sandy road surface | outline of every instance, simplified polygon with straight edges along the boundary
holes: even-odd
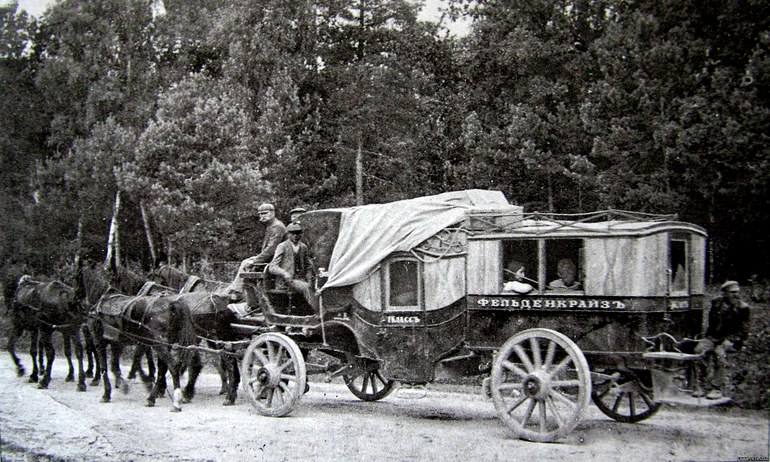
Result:
[[[734,409],[689,410],[666,407],[650,419],[638,424],[622,424],[606,418],[591,404],[582,423],[565,440],[554,444],[529,443],[516,439],[498,419],[492,404],[474,388],[465,393],[431,390],[423,399],[406,399],[395,393],[377,404],[359,401],[341,384],[311,382],[311,389],[290,416],[283,418],[264,417],[255,412],[244,396],[239,396],[236,406],[222,407],[217,376],[208,370],[202,377],[196,398],[179,413],[170,413],[170,400],[164,399],[154,408],[144,407],[146,392],[137,384],[125,395],[115,391],[112,404],[100,404],[101,388],[90,387],[87,392],[76,393],[74,383],[63,383],[65,361],[59,355],[54,372],[54,380],[47,391],[16,376],[10,360],[5,353],[0,359],[0,451],[3,461],[26,460],[147,461],[293,461],[304,460],[333,461],[424,461],[501,461],[522,460],[583,461],[613,460],[644,461],[673,460],[719,461],[753,457],[765,461],[768,454],[768,415]]]

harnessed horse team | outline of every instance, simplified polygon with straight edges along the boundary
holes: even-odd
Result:
[[[110,402],[112,386],[109,371],[114,377],[116,387],[127,391],[127,383],[121,374],[120,359],[125,347],[131,345],[136,346],[129,379],[138,371],[149,390],[147,406],[153,406],[157,398],[167,391],[166,372],[171,373],[173,410],[181,410],[181,403],[192,399],[195,392],[195,383],[202,369],[201,350],[218,353],[217,365],[222,381],[221,393],[226,395],[225,404],[234,404],[240,379],[236,355],[221,346],[239,339],[231,325],[238,316],[228,308],[228,297],[215,292],[224,284],[188,275],[169,266],[161,266],[150,274],[151,281],[123,268],[105,269],[97,265],[84,265],[79,263],[73,287],[58,281],[41,281],[25,274],[11,285],[5,284],[7,309],[12,315],[13,328],[8,343],[8,350],[21,377],[25,374],[24,366],[15,354],[15,343],[25,330],[31,332],[33,370],[28,381],[38,383],[39,388],[47,388],[50,382],[55,351],[52,339],[54,332],[60,332],[64,339],[64,349],[69,365],[68,381],[75,380],[75,366],[71,358],[73,344],[77,363],[77,391],[86,391],[86,377],[93,375],[92,387],[103,381],[102,402]],[[147,357],[149,374],[143,372],[140,360]],[[186,370],[188,375],[187,385],[182,390],[181,377]],[[38,335],[46,361],[38,357]],[[108,348],[112,352],[108,369]],[[84,360],[88,360],[88,371],[84,370]],[[151,351],[157,359],[156,371]],[[202,342],[209,348],[200,348]]]

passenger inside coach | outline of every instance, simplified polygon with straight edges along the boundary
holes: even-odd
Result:
[[[576,268],[572,260],[565,258],[560,260],[557,265],[557,274],[559,278],[549,283],[547,288],[550,290],[581,290],[581,282],[576,280]]]
[[[506,274],[506,278],[512,278],[512,280],[504,284],[503,288],[503,292],[513,292],[519,294],[527,294],[533,291],[534,287],[525,281],[530,279],[526,277],[524,264],[517,260],[512,260],[506,267],[505,272]]]

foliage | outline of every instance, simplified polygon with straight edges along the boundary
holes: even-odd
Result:
[[[647,0],[451,0],[450,15],[469,13],[475,20],[467,38],[449,38],[435,25],[418,21],[416,4],[406,0],[212,1],[153,0],[62,0],[37,22],[16,11],[16,6],[3,7],[0,41],[4,123],[0,125],[3,188],[2,209],[13,231],[3,231],[3,259],[16,256],[47,266],[71,253],[78,222],[95,248],[102,247],[115,191],[126,193],[121,232],[133,259],[146,258],[137,204],[146,202],[165,243],[177,258],[237,259],[252,252],[261,232],[253,216],[253,205],[266,199],[276,203],[281,219],[292,206],[329,207],[390,200],[465,188],[496,188],[527,209],[575,212],[609,207],[678,214],[684,220],[703,225],[710,233],[711,278],[770,275],[768,228],[768,127],[770,120],[770,6],[758,0],[731,3],[688,0],[664,3]]]
[[[743,408],[770,410],[770,306],[765,303],[752,307],[750,333],[742,350],[732,355],[731,381],[734,388],[732,395],[736,405]]]

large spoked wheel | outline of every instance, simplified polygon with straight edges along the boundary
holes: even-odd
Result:
[[[371,402],[380,400],[386,397],[393,391],[394,385],[394,381],[385,379],[380,372],[375,362],[370,361],[363,364],[358,364],[357,367],[351,367],[355,372],[343,375],[345,383],[348,388],[355,396],[364,401]]]
[[[501,419],[522,439],[540,442],[554,441],[570,432],[578,424],[591,396],[590,370],[583,354],[575,343],[564,335],[552,330],[538,328],[524,331],[513,336],[502,346],[493,363],[490,384],[490,390],[495,407]]]
[[[243,386],[252,404],[260,414],[267,416],[284,416],[290,413],[294,406],[305,392],[306,380],[306,365],[302,354],[296,343],[287,336],[276,333],[266,333],[255,338],[247,349],[242,361],[241,372],[243,379]]]
[[[620,370],[618,371],[606,371],[607,375],[614,375],[615,379],[608,379],[594,383],[594,391],[592,395],[592,399],[598,408],[607,416],[617,421],[627,423],[636,423],[651,417],[659,410],[661,404],[654,401],[651,383],[647,383],[635,372],[631,370]]]

